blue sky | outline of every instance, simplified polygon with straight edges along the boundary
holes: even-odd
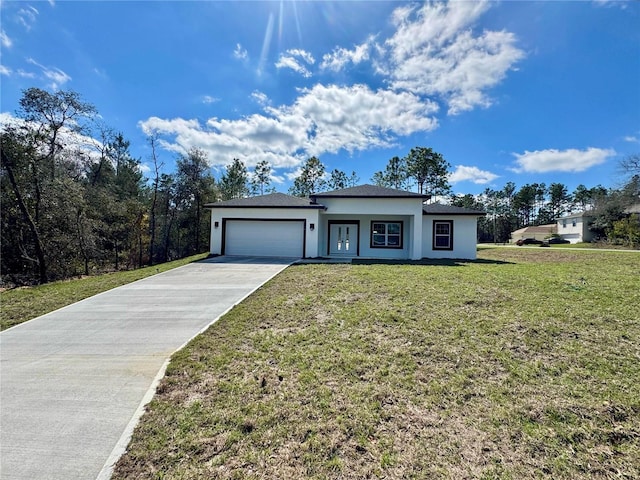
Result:
[[[429,3],[368,1],[364,2],[296,2],[8,1],[0,2],[1,53],[0,68],[2,119],[15,113],[22,90],[31,87],[74,90],[96,106],[104,122],[131,140],[133,154],[148,165],[150,153],[145,136],[154,131],[162,141],[159,155],[167,172],[173,171],[175,156],[193,146],[206,150],[215,174],[235,157],[251,167],[266,159],[276,168],[274,178],[276,189],[286,192],[297,169],[311,155],[318,156],[328,169],[355,170],[364,184],[394,156],[404,156],[414,146],[432,147],[451,164],[451,180],[455,193],[480,193],[486,188],[501,189],[505,183],[562,182],[572,191],[578,184],[616,186],[620,179],[617,161],[640,150],[640,2],[609,1],[533,2],[522,1]]]

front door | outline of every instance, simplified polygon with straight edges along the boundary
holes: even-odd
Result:
[[[330,229],[329,244],[330,242],[329,255],[344,255],[357,256],[358,229],[358,224],[331,224]]]

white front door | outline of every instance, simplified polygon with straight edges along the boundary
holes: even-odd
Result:
[[[357,256],[358,229],[358,224],[331,224],[329,240],[330,244],[329,253],[331,255],[346,255]]]

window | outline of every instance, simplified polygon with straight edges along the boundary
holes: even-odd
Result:
[[[403,248],[402,241],[402,236],[403,222],[393,222],[375,221],[371,223],[371,248],[394,248],[399,249]]]
[[[577,221],[578,220],[574,219],[572,221],[572,226],[575,227],[576,227],[577,223]]]
[[[566,228],[567,224],[567,223],[566,219],[563,219],[562,223],[562,227],[565,228]]]
[[[453,221],[438,221],[434,220],[433,225],[433,250],[453,250]]]

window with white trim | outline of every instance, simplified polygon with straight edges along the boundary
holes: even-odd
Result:
[[[453,221],[449,220],[444,221],[438,220],[433,220],[433,250],[453,250]]]
[[[371,237],[370,248],[392,248],[399,249],[403,248],[402,241],[403,222],[372,221],[371,226]]]

